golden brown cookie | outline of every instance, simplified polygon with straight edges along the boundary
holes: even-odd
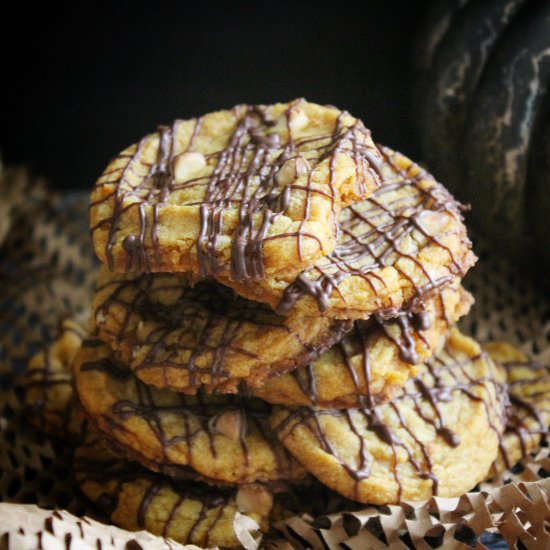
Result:
[[[502,365],[506,371],[508,382],[510,402],[506,427],[497,458],[490,472],[491,476],[513,467],[516,463],[539,447],[542,438],[547,435],[550,422],[550,371],[547,367],[532,361],[522,352],[509,344],[502,342],[492,342],[484,346],[494,361]]]
[[[299,314],[291,314],[285,317],[277,315],[267,305],[252,302],[238,296],[230,289],[212,281],[204,281],[194,285],[184,276],[173,274],[151,274],[145,275],[113,274],[104,268],[100,275],[92,307],[93,332],[110,346],[119,360],[130,367],[144,383],[192,394],[200,387],[208,391],[216,390],[226,393],[235,393],[241,381],[252,387],[260,386],[271,376],[307,364],[340,339],[352,326],[351,322],[342,322],[320,317],[305,317]]]
[[[75,478],[84,494],[104,513],[109,515],[114,524],[131,531],[145,529],[151,532],[180,542],[208,547],[241,548],[241,543],[236,535],[234,524],[244,521],[239,516],[248,516],[247,525],[256,525],[256,531],[266,530],[274,496],[269,489],[259,484],[244,485],[237,488],[215,488],[196,481],[176,482],[168,477],[153,473],[137,465],[118,458],[105,448],[94,435],[88,435],[84,443],[76,449],[74,464]],[[253,536],[258,534],[252,529]]]
[[[266,106],[239,105],[230,110],[214,112],[192,120],[178,120],[171,126],[164,126],[123,151],[106,169],[93,188],[91,196],[91,228],[96,254],[114,272],[192,272],[201,278],[208,275],[223,275],[237,281],[261,278],[269,279],[279,273],[296,274],[334,249],[337,235],[336,216],[340,209],[363,198],[380,185],[378,170],[381,155],[361,121],[338,109],[297,100],[289,103]]]
[[[259,400],[240,401],[232,396],[190,396],[148,386],[137,379],[128,368],[115,360],[107,346],[97,340],[87,340],[83,345],[75,360],[75,384],[82,408],[94,427],[114,441],[129,459],[143,461],[147,467],[178,474],[178,469],[192,469],[216,482],[243,483],[277,481],[297,481],[306,477],[306,473],[279,442],[269,427],[269,406]]]
[[[263,387],[253,389],[252,394],[271,403],[290,405],[303,405],[327,408],[372,407],[391,399],[415,372],[415,365],[429,358],[445,339],[448,328],[469,311],[474,298],[460,286],[458,278],[454,283],[426,302],[420,312],[401,311],[396,317],[385,319],[378,315],[369,321],[356,321],[354,329],[328,351],[308,366],[295,369],[286,374],[270,378]]]
[[[446,497],[457,496],[472,488],[485,477],[496,456],[505,421],[506,392],[504,371],[489,358],[474,341],[454,329],[444,347],[430,360],[419,367],[419,372],[392,401],[371,409],[319,409],[274,407],[272,426],[283,443],[309,471],[325,484],[348,498],[366,503],[381,504],[395,503],[404,500],[423,500],[435,494]]]
[[[217,279],[251,300],[265,302],[283,315],[295,309],[313,316],[322,313],[333,318],[352,319],[366,319],[378,311],[387,317],[387,310],[414,309],[424,300],[452,282],[456,276],[463,276],[475,261],[462,219],[461,208],[448,191],[423,169],[406,157],[385,147],[379,147],[385,158],[381,168],[384,184],[367,199],[345,209],[339,214],[340,237],[335,250],[306,269],[297,277],[290,271],[267,279],[234,281],[220,274]]]
[[[85,329],[73,320],[67,319],[61,323],[59,333],[55,340],[45,349],[39,352],[29,361],[24,380],[26,416],[36,429],[42,432],[59,437],[77,437],[82,429],[82,417],[76,413],[74,405],[74,397],[72,381],[73,377],[71,365],[86,335]]]

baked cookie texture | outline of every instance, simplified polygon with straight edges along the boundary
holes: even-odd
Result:
[[[242,513],[255,523],[258,529],[266,530],[268,526],[267,520],[273,504],[273,496],[270,490],[264,486],[257,484],[226,488],[216,488],[197,482],[179,483],[165,476],[155,474],[137,465],[118,458],[105,448],[95,434],[88,434],[84,442],[76,449],[74,463],[75,478],[84,494],[112,519],[116,525],[129,530],[146,530],[182,543],[199,545],[205,547],[242,548],[241,543],[236,536],[234,523]]]
[[[446,497],[458,496],[473,487],[486,476],[497,454],[505,424],[507,397],[504,370],[483,353],[478,344],[454,329],[442,349],[430,360],[419,367],[419,372],[392,401],[371,409],[323,409],[275,407],[272,416],[272,426],[281,441],[307,469],[323,483],[346,497],[363,503],[382,504],[396,503],[402,500],[422,500],[435,495]]]
[[[214,482],[227,483],[243,483],[277,481],[301,481],[307,476],[306,471],[278,441],[269,426],[269,406],[259,400],[242,401],[232,396],[203,395],[189,396],[149,386],[138,380],[127,367],[116,361],[108,347],[97,340],[87,340],[83,345],[74,362],[75,383],[81,406],[93,427],[116,443],[129,459],[142,461],[149,467],[175,475],[190,468]]]
[[[65,319],[59,327],[59,333],[51,344],[31,358],[27,367],[24,380],[26,417],[36,429],[44,433],[58,437],[76,438],[81,434],[83,419],[75,410],[73,386],[73,376],[71,368],[72,363],[86,335],[86,330],[78,323],[70,319]]]
[[[373,407],[391,399],[416,372],[416,365],[428,359],[440,346],[445,339],[448,329],[461,317],[467,314],[473,302],[472,296],[460,286],[460,282],[457,278],[451,286],[445,288],[438,294],[424,303],[421,310],[415,313],[406,310],[387,320],[376,314],[371,321],[356,321],[353,329],[328,351],[307,366],[295,369],[286,374],[272,377],[262,387],[251,390],[253,395],[273,404],[314,406],[324,408]]]
[[[508,410],[506,427],[500,447],[498,456],[491,469],[490,477],[514,466],[524,457],[539,447],[543,436],[547,435],[550,424],[550,371],[548,367],[534,362],[520,350],[505,342],[491,342],[483,346],[494,361],[502,365],[506,371],[510,398],[510,405]]]
[[[306,364],[329,348],[351,329],[352,321],[343,322],[321,317],[306,317],[297,313],[281,316],[274,313],[268,306],[241,298],[230,289],[212,281],[206,281],[194,284],[186,277],[175,274],[150,274],[146,275],[114,274],[102,268],[92,306],[92,332],[111,347],[118,359],[130,368],[145,383],[194,395],[198,389],[235,394],[243,383],[251,387],[261,386],[267,378]]]
[[[460,204],[425,170],[403,155],[385,147],[380,147],[383,158],[380,168],[384,184],[372,193],[370,197],[343,210],[339,215],[340,237],[334,251],[305,269],[296,277],[290,272],[263,280],[234,281],[222,275],[217,279],[249,299],[267,303],[282,315],[294,309],[313,316],[321,314],[332,317],[346,319],[366,319],[377,312],[389,317],[388,312],[408,308],[414,310],[424,300],[452,282],[456,276],[463,277],[476,260],[463,223]]]
[[[91,195],[90,222],[95,249],[99,259],[115,272],[191,272],[200,277],[222,275],[237,281],[261,278],[269,279],[282,273],[298,275],[300,271],[316,262],[335,248],[337,233],[336,217],[340,209],[367,196],[380,185],[379,167],[382,157],[361,121],[335,108],[296,100],[272,105],[244,105],[164,126],[125,150],[110,163],[93,188]]]

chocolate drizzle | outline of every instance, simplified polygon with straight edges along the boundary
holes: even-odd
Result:
[[[236,489],[232,488],[212,487],[198,481],[179,482],[141,467],[134,463],[117,458],[103,448],[99,441],[89,435],[87,439],[76,451],[74,464],[75,476],[81,488],[98,506],[102,512],[112,516],[120,505],[128,514],[135,514],[135,525],[141,529],[153,529],[155,533],[167,537],[175,534],[176,522],[187,521],[186,540],[179,541],[210,546],[210,534],[225,512],[234,514]],[[156,518],[155,511],[159,506],[163,509],[163,516],[167,519],[160,525],[148,520]],[[187,513],[180,514],[191,502],[195,505],[200,504],[200,508],[191,516]],[[130,493],[123,492],[129,483],[136,488]],[[202,529],[204,520],[208,517],[208,529]],[[131,496],[141,494],[138,499]],[[177,532],[181,538],[181,527]],[[196,534],[200,529],[201,535]]]
[[[138,208],[139,224],[139,232],[125,237],[122,244],[126,255],[126,270],[151,271],[151,265],[145,244],[148,232],[152,242],[156,263],[160,264],[157,231],[159,205],[163,204],[175,182],[172,167],[174,155],[174,136],[180,121],[176,121],[172,127],[162,126],[158,128],[159,143],[156,161],[148,165],[141,159],[149,138],[144,138],[136,147],[134,153],[123,152],[118,159],[128,159],[124,169],[113,168],[112,172],[103,173],[104,181],[99,185],[106,188],[115,182],[111,177],[120,178],[121,185],[117,185],[113,193],[109,193],[101,199],[91,202],[90,208],[97,207],[109,199],[113,199],[112,213],[109,218],[100,220],[96,225],[91,227],[92,236],[97,229],[108,226],[108,233],[105,249],[105,255],[109,269],[114,270],[113,248],[116,243],[121,220],[126,212],[133,208]],[[147,227],[146,205],[153,207],[153,220],[150,228]],[[137,185],[129,182],[145,167],[146,171],[141,182]]]
[[[497,368],[486,355],[473,356],[458,352],[449,341],[434,357],[422,366],[420,374],[406,384],[402,391],[387,404],[355,409],[313,409],[305,407],[285,410],[281,408],[276,409],[277,424],[273,426],[281,441],[300,457],[300,449],[295,449],[289,440],[296,430],[309,432],[323,451],[332,457],[354,482],[355,496],[350,498],[360,499],[361,481],[370,478],[373,458],[369,451],[370,431],[384,445],[388,446],[394,461],[387,459],[397,485],[397,501],[402,498],[404,484],[400,477],[401,469],[397,464],[397,454],[404,452],[415,476],[432,481],[432,493],[437,494],[439,481],[434,471],[431,446],[435,444],[432,437],[427,435],[432,429],[439,439],[452,449],[460,446],[459,426],[451,425],[445,418],[446,404],[463,397],[470,403],[482,403],[488,425],[501,441],[501,435],[504,424],[507,394]],[[327,429],[325,417],[333,417],[343,431],[355,435],[357,451],[355,458],[349,458],[349,445],[334,437],[335,425]],[[411,410],[418,419],[413,425],[407,418]],[[378,460],[383,460],[381,452],[377,451]]]
[[[344,336],[330,351],[308,366],[295,369],[285,375],[268,380],[264,387],[252,390],[257,396],[272,403],[291,405],[310,405],[330,408],[363,407],[371,408],[389,399],[406,380],[411,369],[439,347],[445,336],[446,331],[467,309],[470,297],[455,283],[421,305],[423,310],[415,312],[406,309],[402,311],[386,311],[375,314],[369,321],[356,321],[353,329]]]
[[[382,187],[374,191],[369,198],[342,211],[339,218],[341,234],[337,247],[319,263],[306,269],[285,290],[277,309],[280,314],[287,314],[301,297],[308,295],[316,299],[321,312],[328,310],[332,293],[339,293],[339,284],[351,277],[357,277],[367,282],[376,297],[378,288],[387,284],[379,273],[384,267],[392,266],[415,291],[410,303],[414,307],[450,283],[455,275],[464,275],[474,259],[469,250],[470,245],[463,226],[460,206],[442,185],[438,183],[426,172],[410,161],[406,167],[400,166],[398,155],[387,148],[379,146],[387,170]],[[428,214],[445,215],[454,220],[453,231],[457,233],[462,250],[457,254],[444,242],[451,235],[447,232],[440,235],[425,224],[422,219]],[[447,275],[432,276],[419,256],[430,246],[444,251],[448,259],[441,267],[446,267]],[[402,266],[411,263],[418,269],[419,275],[413,277]],[[414,253],[406,243],[406,239],[411,239],[415,247]]]
[[[315,358],[350,328],[350,323],[329,320],[302,326],[289,317],[278,316],[268,306],[241,298],[230,289],[211,281],[203,281],[193,286],[185,277],[167,274],[150,274],[132,278],[124,275],[114,275],[103,272],[98,285],[94,305],[94,317],[99,336],[114,348],[122,362],[131,366],[133,371],[145,381],[187,393],[195,393],[202,385],[209,390],[236,391],[235,387],[241,378],[253,377],[256,384],[264,377],[302,365]],[[279,346],[271,350],[267,341],[264,350],[263,341],[270,339]]]
[[[123,448],[128,448],[128,456],[156,462],[160,470],[163,466],[189,466],[208,478],[218,481],[240,482],[265,481],[272,479],[301,479],[306,474],[280,444],[270,429],[268,420],[270,411],[269,405],[258,400],[251,399],[244,402],[233,396],[207,396],[200,393],[195,396],[188,396],[164,390],[159,390],[143,384],[126,369],[128,376],[123,379],[118,375],[124,368],[111,357],[106,347],[93,354],[94,359],[86,359],[90,354],[86,353],[87,341],[83,345],[83,354],[77,366],[76,381],[83,408],[96,428],[105,433]],[[240,409],[242,417],[246,419],[246,429],[240,429],[236,442],[231,437],[220,435],[213,427],[211,420],[225,411]],[[96,373],[108,377],[104,382],[109,388],[109,395],[101,397],[101,414],[90,414],[89,401],[100,397],[87,394],[87,379]],[[257,464],[251,459],[251,453],[257,459],[250,447],[259,445],[270,457],[270,467],[256,470]],[[144,437],[155,441],[142,449],[140,442]],[[233,464],[232,468],[223,468],[226,458]],[[226,456],[227,448],[231,449],[232,457]]]
[[[404,310],[397,313],[394,317],[386,318],[378,312],[374,316],[377,327],[382,330],[387,338],[397,347],[401,360],[409,364],[414,365],[419,362],[419,358],[417,350],[417,339],[422,340],[422,332],[428,330],[431,325],[430,315],[426,311],[418,312],[413,312]],[[443,301],[441,293],[433,299]],[[442,302],[441,308],[444,312],[445,308]]]
[[[175,158],[185,152],[195,152],[195,144],[203,129],[203,118],[194,121],[194,129],[185,149],[179,150],[179,124],[189,125],[177,120],[172,127],[160,126],[155,137],[147,136],[137,145],[121,154],[102,176],[96,185],[91,206],[94,222],[91,228],[93,236],[100,229],[108,232],[104,253],[110,271],[122,268],[115,258],[120,252],[126,259],[124,270],[141,272],[160,271],[167,268],[159,241],[160,214],[169,201],[176,200],[179,206],[198,207],[200,216],[199,234],[196,243],[198,266],[197,274],[202,278],[224,272],[237,282],[265,277],[264,243],[268,240],[294,238],[300,258],[304,239],[315,240],[322,251],[322,242],[314,235],[305,231],[302,223],[299,230],[278,234],[269,234],[274,222],[282,215],[295,216],[288,212],[292,196],[304,200],[303,221],[309,220],[312,214],[311,203],[313,196],[326,198],[335,214],[342,200],[337,184],[336,161],[341,154],[351,157],[356,165],[356,187],[360,196],[366,193],[366,180],[371,179],[371,186],[379,185],[380,155],[370,139],[370,134],[359,120],[350,123],[346,112],[337,117],[332,134],[295,137],[292,120],[301,110],[302,99],[291,103],[280,116],[286,126],[286,133],[272,120],[270,107],[239,105],[232,110],[235,126],[223,149],[204,156],[210,169],[198,176],[176,181],[173,168]],[[277,175],[285,163],[301,154],[305,155],[310,168],[306,183],[280,181]],[[313,182],[313,175],[317,164],[326,160],[330,166],[330,180],[325,187]],[[233,244],[228,268],[220,256],[220,238],[229,235]],[[132,211],[137,209],[139,232],[123,237],[123,228]],[[147,148],[158,139],[156,160],[149,164],[145,161]],[[231,227],[226,218],[229,212],[237,212],[237,226]],[[107,202],[110,213],[105,216],[103,210]],[[188,257],[186,267],[195,269]],[[188,198],[180,199],[188,191],[193,191]],[[122,241],[122,250],[113,250]]]

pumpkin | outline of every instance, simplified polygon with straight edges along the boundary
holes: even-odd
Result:
[[[435,3],[416,56],[417,86],[415,96],[423,155],[437,176],[444,181],[461,200],[472,204],[474,222],[499,248],[520,257],[536,244],[550,266],[550,169],[549,162],[550,26],[550,2],[529,0],[477,0],[461,1],[443,0]]]

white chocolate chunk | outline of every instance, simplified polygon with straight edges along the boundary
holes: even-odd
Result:
[[[206,165],[206,159],[200,152],[186,152],[177,156],[174,161],[173,169],[175,180],[178,182],[184,182],[197,175]]]
[[[287,160],[280,168],[276,175],[276,179],[279,184],[285,186],[289,185],[295,181],[299,177],[307,174],[310,170],[310,166],[306,158],[299,154],[298,156]]]

